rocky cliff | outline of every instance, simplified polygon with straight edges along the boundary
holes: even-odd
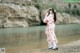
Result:
[[[55,23],[60,24],[62,24],[67,23],[65,24],[70,23],[80,23],[80,17],[79,19],[80,16],[76,16],[78,17],[70,15],[67,13],[63,13],[63,12],[65,8],[65,6],[68,6],[68,4],[63,2],[63,0],[57,1],[59,0],[0,0],[0,27],[27,27],[36,25],[40,25],[41,24],[45,14],[46,9],[50,8],[48,7],[54,7],[52,8],[56,9],[57,13],[57,22]],[[61,8],[60,9],[59,11],[59,6],[60,7],[63,7]],[[80,7],[78,4],[77,7]],[[48,4],[49,2],[49,6]],[[78,13],[79,15],[79,12]]]
[[[57,19],[56,24],[80,24],[80,16],[74,16],[67,13],[61,12],[63,13],[57,12],[56,13]],[[43,10],[41,14],[42,20],[43,20],[47,10]]]
[[[22,6],[9,3],[10,4],[2,3],[4,4],[0,4],[0,27],[26,27],[34,25],[39,25],[40,22],[39,17],[39,13],[38,9],[33,6],[34,5],[30,6]]]

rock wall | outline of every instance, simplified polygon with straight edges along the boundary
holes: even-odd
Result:
[[[26,27],[34,25],[39,25],[40,22],[39,17],[39,13],[38,9],[33,6],[22,6],[13,4],[9,4],[3,3],[4,4],[0,4],[0,27]]]
[[[44,19],[44,16],[46,11],[46,9],[44,8],[46,6],[47,7],[48,2],[50,5],[55,4],[56,7],[61,7],[60,9],[64,11],[63,9],[65,8],[65,6],[68,6],[68,3],[64,3],[63,0],[0,0],[0,27],[29,27],[29,26],[40,25],[41,23],[44,23],[42,21]],[[78,17],[75,17],[68,14],[67,13],[64,13],[62,12],[61,13],[59,11],[57,11],[57,22],[56,22],[57,24],[65,24],[66,23],[66,24],[69,24],[69,23],[80,23],[80,17],[78,16]],[[80,4],[77,4],[77,7],[79,7]],[[76,4],[72,5],[72,7],[75,5],[76,5]],[[45,6],[42,5],[43,3]],[[42,5],[42,6],[39,6],[39,5]],[[56,9],[59,10],[59,8]],[[39,3],[39,5],[37,5]],[[35,5],[37,5],[37,7]],[[37,7],[39,7],[37,8]],[[41,9],[43,9],[41,10]],[[37,3],[37,4],[36,3]],[[51,4],[50,3],[51,3]],[[53,5],[54,6],[54,5]],[[39,8],[39,9],[38,9]],[[72,8],[71,8],[72,9]]]
[[[57,19],[56,24],[80,24],[80,17],[78,16],[73,16],[66,13],[62,13],[56,12]],[[41,12],[42,20],[43,20],[45,15],[47,11],[48,10],[44,10]]]
[[[68,24],[80,24],[80,19],[77,18],[79,17],[72,16],[68,14],[64,13],[57,13],[57,23]]]

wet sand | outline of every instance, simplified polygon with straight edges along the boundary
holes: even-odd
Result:
[[[34,48],[31,52],[30,50],[30,53],[34,53],[32,52],[37,53],[80,53],[80,40],[76,41],[74,41],[67,44],[57,46],[60,48],[57,50],[45,49],[44,48],[40,49],[35,49],[34,51]]]
[[[80,53],[80,40],[76,40],[78,41],[74,41],[66,44],[60,45],[58,45],[59,49],[57,50],[53,50],[46,48],[34,49],[29,49],[29,50],[25,48],[27,47],[22,48],[21,46],[21,48],[19,47],[20,48],[17,47],[9,49],[11,48],[7,48],[7,53],[11,53],[13,50],[13,53]],[[16,50],[18,51],[15,51]]]

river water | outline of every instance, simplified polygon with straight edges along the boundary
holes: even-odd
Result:
[[[23,50],[40,49],[38,48],[47,48],[47,43],[46,36],[44,30],[45,32],[45,27],[47,26],[35,26],[35,27],[21,28],[8,28],[0,29],[0,48],[5,48],[7,53],[18,53]],[[56,30],[55,28],[56,35],[58,39],[59,43],[59,45],[62,45],[68,43],[72,41],[80,40],[80,24],[68,24],[66,25],[56,25]]]

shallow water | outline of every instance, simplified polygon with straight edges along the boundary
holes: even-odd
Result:
[[[44,32],[45,28],[45,26],[34,26],[36,27],[22,28],[8,28],[0,29],[0,48],[3,48],[1,47],[5,48],[7,53],[19,53],[24,50],[36,49],[43,48],[47,48],[47,45],[46,36]],[[80,24],[70,24],[66,25],[56,25],[56,30],[55,28],[56,32],[55,30],[56,34],[57,38],[58,38],[59,44],[60,45],[68,43],[72,41],[79,40],[80,40]]]

